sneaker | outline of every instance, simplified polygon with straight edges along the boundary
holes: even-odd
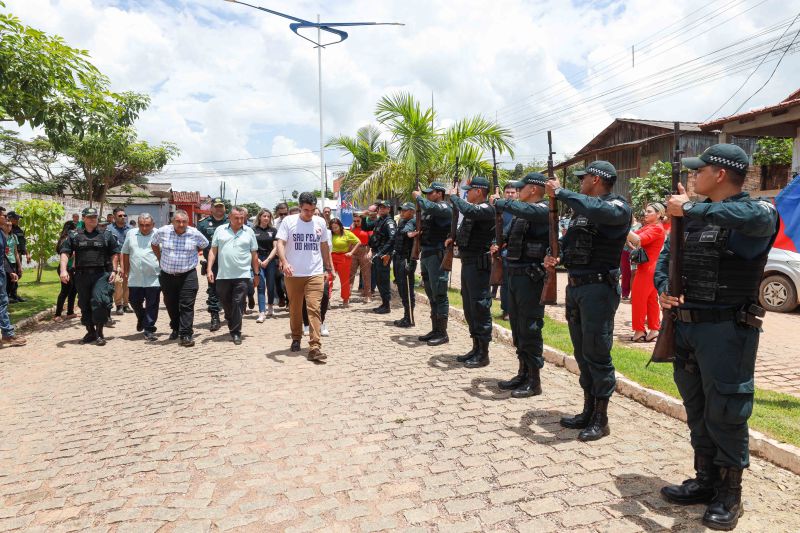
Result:
[[[2,345],[8,345],[13,347],[17,347],[26,345],[27,339],[23,337],[15,335],[10,337],[2,336]]]
[[[328,337],[330,334],[328,329],[324,322],[321,326],[321,336],[326,337]]]
[[[327,359],[327,355],[322,352],[319,348],[311,348],[308,353],[307,357],[309,361],[322,361]]]
[[[267,317],[271,318],[275,316],[274,309],[272,305],[270,305],[267,310],[266,317]]]
[[[262,313],[259,313],[257,320],[256,319],[257,323],[263,323],[265,319],[265,313],[261,312]]]
[[[310,331],[309,330],[309,326],[303,326],[303,334],[304,336],[308,336]]]
[[[196,344],[195,343],[192,336],[188,335],[189,336],[182,337],[180,343],[181,346],[188,347],[192,347]]]
[[[123,307],[123,312],[126,313],[133,313],[133,309],[127,304],[126,303]]]
[[[145,331],[143,335],[146,341],[156,341],[157,339],[156,335],[153,332]]]
[[[120,315],[118,316],[124,315],[125,312],[122,305],[118,305],[117,307],[116,305],[116,315]]]

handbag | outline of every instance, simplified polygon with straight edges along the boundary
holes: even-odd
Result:
[[[630,252],[630,262],[636,265],[646,263],[650,260],[644,248],[640,247],[635,249]]]

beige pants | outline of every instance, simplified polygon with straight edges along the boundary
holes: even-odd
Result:
[[[128,280],[120,276],[118,276],[115,281],[114,286],[114,294],[113,299],[116,306],[128,305],[129,301],[129,297]]]
[[[353,253],[350,271],[350,286],[355,289],[356,285],[353,284],[360,266],[362,276],[364,281],[361,293],[364,298],[371,294],[371,266],[372,254],[370,249],[363,244]]]
[[[305,299],[309,320],[309,345],[310,349],[321,347],[320,334],[321,328],[320,309],[323,292],[324,274],[305,277],[295,277],[285,276],[284,280],[289,301],[290,325],[292,340],[301,340],[303,332],[303,303]]]

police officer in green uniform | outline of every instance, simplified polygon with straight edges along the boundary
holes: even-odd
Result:
[[[532,172],[519,181],[512,183],[519,191],[517,200],[504,200],[497,195],[491,196],[497,211],[509,212],[513,217],[504,238],[506,254],[505,273],[507,277],[508,291],[508,310],[513,342],[517,352],[519,367],[517,375],[510,380],[497,382],[501,390],[512,390],[511,397],[522,398],[541,394],[540,369],[544,366],[542,329],[544,325],[544,306],[538,302],[543,289],[545,276],[543,261],[549,247],[549,204],[544,199],[544,189],[547,179],[542,173]],[[496,254],[500,249],[493,248]]]
[[[381,300],[381,305],[372,311],[379,314],[386,314],[390,312],[390,302],[391,296],[389,264],[395,240],[396,226],[394,219],[390,215],[390,204],[382,199],[374,203],[377,207],[379,218],[365,230],[371,229],[373,233],[369,239],[369,245],[373,253],[372,266],[376,273],[377,284]]]
[[[674,364],[674,379],[684,403],[694,455],[695,478],[662,489],[662,494],[668,501],[679,504],[709,503],[703,518],[703,525],[716,530],[733,530],[742,513],[741,488],[742,471],[749,466],[748,420],[753,409],[754,369],[763,309],[757,306],[758,292],[769,252],[777,234],[779,218],[771,202],[752,199],[742,188],[749,163],[746,153],[735,144],[716,144],[697,157],[683,159],[683,165],[695,171],[695,193],[708,197],[702,202],[692,202],[682,188],[667,201],[667,214],[684,219],[684,250],[681,268],[684,295],[668,295],[670,246],[668,240],[659,258],[654,278],[662,306],[675,322],[676,358]]]
[[[430,305],[431,331],[425,335],[419,336],[418,340],[432,346],[440,345],[449,341],[447,330],[449,303],[447,288],[449,273],[440,267],[445,251],[445,241],[449,235],[452,218],[452,207],[443,199],[447,191],[446,186],[438,182],[432,182],[429,187],[412,193],[418,203],[421,219],[420,252],[420,264],[422,281]]]
[[[545,266],[554,266],[561,260],[568,269],[568,285],[566,289],[566,315],[575,358],[580,370],[580,384],[584,392],[584,407],[581,413],[573,417],[562,418],[560,422],[563,427],[582,429],[577,438],[582,441],[593,441],[609,434],[607,407],[616,383],[615,372],[611,357],[615,314],[621,297],[619,262],[630,226],[632,210],[624,197],[611,192],[617,176],[613,165],[605,161],[595,161],[583,171],[574,172],[581,179],[580,194],[561,187],[557,179],[548,179],[545,190],[573,210],[574,214],[561,243],[561,258],[545,257]]]
[[[206,276],[207,262],[214,233],[218,227],[228,223],[228,218],[225,209],[225,204],[221,198],[215,198],[212,202],[211,215],[200,220],[197,225],[197,228],[210,243],[203,251],[204,260],[201,270],[201,275]],[[210,331],[217,331],[221,325],[219,314],[220,314],[221,306],[216,290],[216,283],[208,283],[207,292],[207,307],[211,316]],[[212,271],[216,280],[218,263],[212,264]]]
[[[470,183],[461,188],[467,191],[467,201],[459,197],[456,187],[452,189],[450,197],[453,207],[461,213],[463,219],[456,234],[456,243],[458,247],[461,264],[461,294],[465,316],[473,342],[474,348],[469,357],[463,364],[468,368],[483,367],[489,365],[489,354],[488,350],[492,334],[490,278],[491,264],[491,256],[489,252],[494,237],[495,219],[495,208],[488,203],[489,181],[483,177],[474,177]],[[449,244],[450,238],[445,243]]]
[[[393,271],[395,280],[404,310],[404,315],[402,319],[393,321],[394,326],[406,328],[413,326],[412,318],[415,305],[414,287],[415,281],[416,261],[411,258],[413,243],[416,231],[415,205],[409,201],[401,205],[400,219],[398,223],[393,250]]]
[[[113,304],[114,282],[118,271],[121,246],[112,232],[103,230],[98,227],[98,214],[96,208],[85,208],[82,213],[83,227],[70,233],[69,237],[63,242],[60,250],[60,277],[63,283],[69,283],[70,278],[67,269],[67,263],[74,252],[74,281],[77,292],[78,304],[81,310],[81,322],[86,328],[87,334],[82,338],[82,343],[94,342],[101,347],[106,344],[103,329],[110,317],[110,311]]]

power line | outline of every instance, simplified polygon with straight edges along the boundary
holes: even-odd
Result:
[[[319,150],[307,150],[307,151],[291,153],[270,155],[268,156],[258,156],[246,158],[242,158],[219,160],[192,162],[169,163],[164,166],[175,166],[192,165],[207,164],[228,162],[232,162],[256,160],[286,157],[319,153]],[[335,148],[328,148],[324,151],[339,151]]]

